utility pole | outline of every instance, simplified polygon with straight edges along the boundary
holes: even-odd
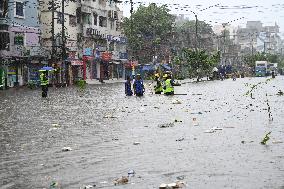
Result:
[[[65,67],[65,73],[66,85],[69,85],[69,79],[68,75],[69,67],[65,61],[67,59],[66,52],[66,44],[65,27],[65,0],[62,0],[61,6],[62,10],[62,36],[61,34],[62,40],[62,63]]]
[[[130,0],[131,9],[130,10],[130,15],[131,13],[130,20],[130,31],[131,41],[133,37],[133,16],[132,18],[133,10],[133,0]],[[130,52],[132,53],[130,53],[132,57],[133,55],[133,51],[132,48]]]
[[[195,50],[197,53],[197,49],[198,37],[198,21],[197,14],[195,14]]]
[[[55,29],[54,31],[55,25],[55,21],[54,23],[55,17],[55,4],[54,0],[52,0],[50,5],[51,5],[50,7],[52,15],[51,30],[51,40],[52,44],[51,49],[52,47],[51,54],[51,61],[49,62],[49,66],[50,66],[54,63],[55,53],[56,55],[55,46]]]

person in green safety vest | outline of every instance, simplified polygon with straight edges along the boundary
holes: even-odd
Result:
[[[42,97],[45,98],[47,97],[48,87],[48,79],[47,77],[48,71],[43,71],[45,72],[41,72],[40,75],[40,79],[42,90]]]
[[[158,72],[156,75],[155,73],[155,81],[157,82],[156,86],[154,86],[155,95],[156,94],[161,94],[163,92],[163,88],[162,83],[160,79]]]
[[[170,75],[165,75],[166,78],[164,88],[164,94],[167,95],[174,95],[174,91],[173,82]]]

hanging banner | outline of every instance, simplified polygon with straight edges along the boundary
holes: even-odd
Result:
[[[102,54],[101,52],[101,57],[103,61],[110,61],[112,58],[112,54],[108,52],[103,52]]]

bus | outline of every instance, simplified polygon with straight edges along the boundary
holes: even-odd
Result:
[[[268,62],[266,61],[256,61],[255,64],[255,76],[259,77],[263,77],[266,76],[267,72],[267,68]]]
[[[269,63],[267,67],[267,75],[271,75],[272,73],[273,71],[276,77],[278,74],[278,63]]]

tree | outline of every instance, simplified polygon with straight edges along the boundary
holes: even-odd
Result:
[[[272,63],[277,63],[281,62],[280,57],[281,56],[277,55],[268,53],[261,52],[263,53],[258,52],[252,55],[245,55],[244,58],[245,63],[251,67],[255,67],[255,61],[268,61]]]
[[[211,25],[208,24],[203,21],[198,21],[197,24],[197,45],[196,42],[196,38],[195,40],[196,34],[196,25],[195,27],[196,22],[193,20],[180,24],[177,24],[175,28],[176,38],[176,44],[177,44],[181,47],[180,50],[182,50],[182,48],[195,48],[195,44],[197,48],[204,49],[208,51],[213,51],[213,35],[214,33]]]
[[[148,7],[141,5],[138,7],[137,11],[134,12],[130,18],[125,18],[122,25],[126,36],[128,39],[128,47],[134,57],[138,58],[144,62],[151,62],[153,55],[162,56],[166,54],[164,48],[169,47],[170,38],[172,30],[172,26],[174,21],[174,17],[169,13],[169,9],[165,5],[159,6],[153,3],[148,6]]]
[[[189,73],[191,76],[199,78],[210,73],[215,65],[216,67],[219,62],[220,58],[220,52],[216,52],[212,54],[210,54],[204,50],[200,50],[196,51],[192,49],[188,48],[184,48],[183,51],[182,57],[183,61],[187,64],[187,68]]]

